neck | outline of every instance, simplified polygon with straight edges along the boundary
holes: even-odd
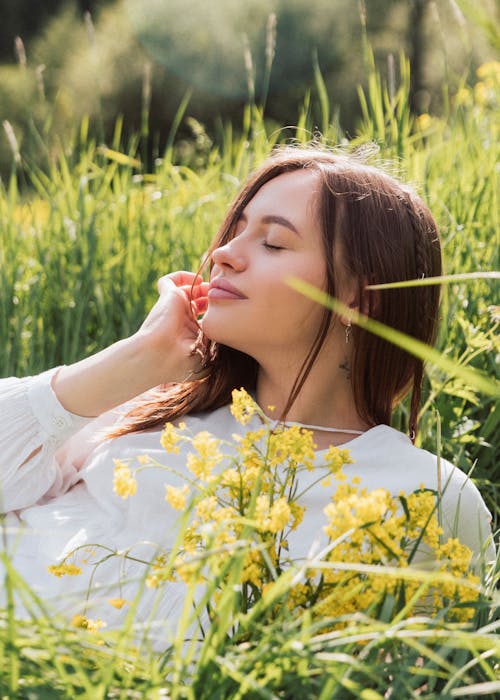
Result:
[[[315,441],[320,448],[330,444],[340,444],[353,437],[352,431],[365,431],[370,427],[360,417],[356,409],[350,380],[346,371],[339,366],[333,372],[331,358],[327,365],[327,372],[320,356],[305,381],[297,398],[285,416],[284,412],[296,373],[289,368],[281,367],[272,372],[268,367],[260,367],[257,382],[257,401],[264,412],[272,418],[314,426],[313,430]],[[319,427],[336,428],[335,433],[320,430]],[[337,365],[344,364],[340,361]],[[271,411],[270,406],[275,407]]]

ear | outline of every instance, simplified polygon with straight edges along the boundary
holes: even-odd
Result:
[[[377,290],[370,290],[366,289],[367,285],[371,283],[367,278],[363,278],[354,288],[354,286],[343,295],[341,301],[354,311],[356,311],[365,316],[371,317],[376,319],[378,317],[380,308],[380,292]],[[339,319],[342,325],[347,326],[350,320],[344,316],[340,315]]]
[[[343,289],[339,295],[339,298],[341,302],[355,312],[365,313],[364,306],[364,296],[367,294],[364,291],[364,285],[360,282],[359,284],[354,280]],[[348,326],[351,320],[342,314],[338,316],[340,323],[344,326]]]
[[[361,313],[372,318],[376,319],[379,317],[381,308],[381,294],[380,290],[376,290],[366,289],[366,286],[376,283],[375,275],[371,274],[370,277],[365,280],[365,284],[363,290],[363,309],[361,309]]]

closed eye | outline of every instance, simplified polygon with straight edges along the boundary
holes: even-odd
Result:
[[[281,246],[277,246],[264,242],[263,244],[266,249],[271,251],[275,251],[282,250],[285,248]]]

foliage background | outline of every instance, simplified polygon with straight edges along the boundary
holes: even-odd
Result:
[[[353,137],[360,114],[355,85],[366,83],[362,44],[364,30],[373,48],[377,67],[385,73],[389,55],[397,59],[390,69],[393,83],[398,82],[398,56],[403,50],[411,64],[410,104],[413,112],[439,114],[445,106],[444,82],[453,92],[465,77],[471,78],[479,64],[494,57],[500,47],[493,27],[500,21],[499,0],[364,0],[250,0],[246,2],[185,0],[52,0],[42,3],[1,0],[0,61],[0,119],[9,119],[25,149],[40,164],[48,158],[43,145],[49,137],[70,138],[71,129],[86,115],[90,115],[89,131],[101,141],[111,139],[117,115],[122,115],[126,135],[142,130],[148,132],[148,167],[162,154],[179,105],[186,94],[190,95],[189,114],[203,123],[211,138],[220,139],[220,117],[238,122],[242,107],[252,94],[260,105],[266,103],[266,120],[278,128],[283,124],[293,124],[304,95],[314,81],[314,62],[316,58],[345,132]],[[0,174],[7,175],[10,161],[8,142],[0,137]],[[180,125],[184,136],[193,137],[188,124]],[[321,114],[312,111],[316,127],[321,125]],[[275,15],[275,26],[269,26],[270,15]],[[475,22],[466,21],[472,13]],[[273,67],[267,70],[271,55]]]
[[[0,186],[0,333],[1,375],[34,373],[61,362],[69,363],[135,331],[154,299],[156,278],[177,268],[196,269],[223,216],[228,203],[251,168],[263,159],[275,143],[293,139],[301,144],[313,137],[350,149],[369,142],[379,147],[377,159],[418,188],[439,221],[448,274],[499,270],[500,235],[498,197],[500,65],[492,60],[481,67],[473,38],[479,31],[488,56],[500,45],[492,16],[499,3],[489,3],[490,14],[482,14],[483,4],[456,4],[475,19],[460,32],[441,32],[459,42],[465,63],[452,70],[428,103],[416,107],[408,62],[404,57],[377,62],[383,35],[373,35],[376,52],[372,55],[359,23],[359,73],[342,71],[354,112],[339,113],[340,89],[333,88],[321,60],[297,90],[293,114],[282,121],[272,112],[273,94],[240,97],[225,117],[214,117],[226,102],[218,97],[207,112],[197,112],[197,101],[184,100],[184,82],[175,93],[173,78],[155,83],[163,66],[144,71],[144,50],[121,31],[114,4],[94,6],[95,25],[83,24],[68,5],[28,46],[27,59],[0,68],[0,106],[4,122],[2,179]],[[387,617],[375,620],[355,619],[345,634],[327,638],[304,617],[287,625],[271,619],[261,607],[248,622],[255,635],[246,646],[234,646],[225,638],[217,649],[210,648],[193,670],[176,649],[173,657],[139,656],[126,638],[99,640],[43,614],[26,624],[16,621],[11,608],[0,611],[0,689],[8,697],[166,697],[234,697],[244,678],[254,679],[240,697],[292,697],[299,686],[304,697],[380,698],[390,691],[393,697],[482,697],[498,693],[497,605],[493,597],[471,628],[438,629],[432,619],[409,624]],[[419,439],[422,446],[441,453],[473,475],[498,523],[500,411],[495,397],[429,363]],[[474,368],[493,381],[498,375],[498,281],[491,278],[454,282],[445,286],[438,349],[458,366]],[[115,102],[124,72],[135,78],[129,111]],[[87,47],[91,35],[109,60],[92,66]],[[395,416],[395,425],[405,429],[405,405]],[[46,64],[42,93],[36,66]],[[440,37],[433,49],[447,54]],[[404,3],[385,3],[395,13]],[[435,3],[440,13],[453,3]],[[22,590],[24,585],[12,575],[12,585]],[[167,668],[176,682],[165,682]],[[364,85],[355,97],[354,82]]]

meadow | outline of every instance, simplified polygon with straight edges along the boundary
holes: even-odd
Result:
[[[372,66],[365,89],[359,91],[363,117],[354,135],[343,134],[318,71],[314,89],[305,99],[294,127],[269,126],[259,105],[247,104],[239,130],[222,123],[216,146],[199,123],[190,120],[193,138],[181,140],[176,133],[186,107],[182,105],[165,151],[149,170],[142,165],[146,132],[124,141],[120,119],[112,140],[105,146],[90,136],[88,121],[82,121],[69,142],[47,141],[45,164],[35,164],[6,126],[13,154],[12,176],[0,185],[0,337],[2,376],[33,374],[60,363],[71,363],[136,330],[155,299],[157,277],[175,269],[197,269],[231,198],[248,173],[277,143],[318,141],[350,150],[370,145],[371,158],[416,185],[439,222],[445,259],[438,353],[424,352],[428,358],[418,444],[439,453],[472,475],[493,515],[494,530],[498,532],[500,476],[498,358],[500,239],[499,204],[500,121],[500,63],[487,63],[453,95],[445,93],[443,114],[413,116],[408,107],[409,65],[401,57],[399,85],[387,84]],[[498,634],[498,569],[483,572],[469,619],[419,614],[411,601],[388,595],[356,613],[332,612],[318,619],[311,604],[291,612],[284,602],[295,584],[286,569],[273,578],[273,594],[255,594],[249,606],[235,590],[246,552],[236,550],[208,596],[214,620],[200,646],[173,645],[165,654],[154,653],[132,635],[133,605],[127,627],[120,633],[52,618],[10,567],[4,554],[9,605],[0,611],[0,696],[7,698],[362,698],[366,700],[417,698],[499,697],[500,645]],[[15,619],[14,595],[30,601],[32,620]],[[405,405],[395,414],[394,425],[404,430],[407,414]],[[417,584],[425,589],[438,583],[422,574]],[[351,571],[363,572],[362,562],[353,562]]]

